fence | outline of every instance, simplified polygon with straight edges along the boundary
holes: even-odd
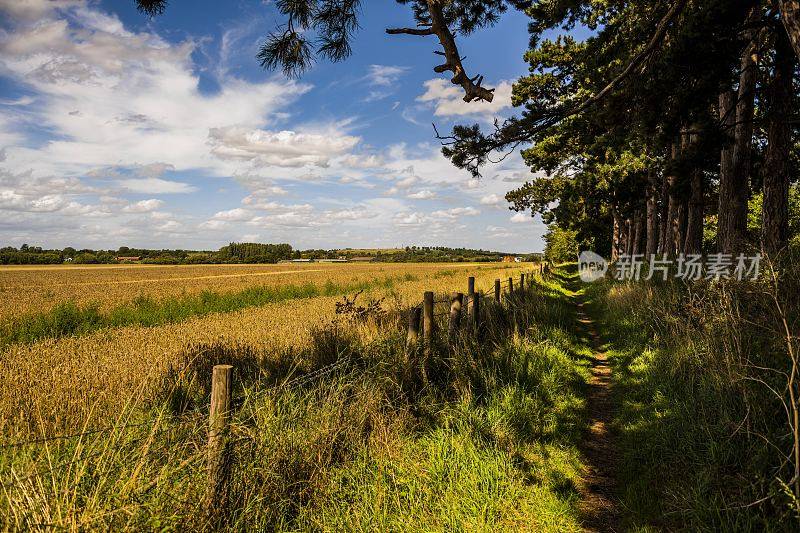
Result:
[[[405,348],[405,363],[410,365],[420,352],[426,362],[434,355],[433,347],[436,340],[443,341],[449,350],[455,350],[463,336],[480,343],[484,330],[485,308],[490,305],[499,306],[512,314],[516,304],[522,301],[533,283],[532,272],[521,272],[518,278],[496,279],[488,290],[477,290],[474,277],[468,277],[466,294],[459,292],[437,296],[433,291],[425,291],[420,303],[408,309],[407,330]],[[231,471],[231,448],[235,441],[231,438],[230,423],[233,408],[234,368],[231,364],[215,365],[212,370],[210,402],[208,407],[207,444],[202,456],[195,454],[186,459],[184,467],[204,458],[206,465],[206,483],[203,509],[209,520],[219,524],[229,514],[227,510]],[[136,423],[89,430],[82,432],[0,445],[0,450],[67,440],[141,427],[164,419],[179,418],[185,423],[190,415],[202,415],[205,411],[204,406],[178,415],[165,415],[161,412],[155,417]],[[344,367],[348,362],[345,358],[287,382],[282,385],[293,388],[320,378]],[[46,470],[16,478],[10,483],[0,482],[0,489],[6,490],[10,487],[36,478],[91,458],[92,454],[51,466]],[[538,265],[538,274],[543,280],[550,275],[550,265],[544,261]],[[517,321],[512,321],[513,331],[517,332]],[[437,325],[437,318],[447,326]]]

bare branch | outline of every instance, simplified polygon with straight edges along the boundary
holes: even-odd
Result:
[[[391,35],[404,34],[423,36],[433,35],[434,33],[431,28],[420,29],[416,28],[387,28],[386,33]]]

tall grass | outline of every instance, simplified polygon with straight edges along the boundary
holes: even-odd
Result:
[[[644,284],[604,282],[590,287],[595,314],[602,320],[617,378],[615,395],[620,408],[617,423],[620,436],[622,500],[629,528],[653,525],[669,529],[704,531],[797,531],[800,514],[794,488],[794,435],[789,394],[792,363],[788,348],[797,349],[798,300],[797,270],[788,269],[777,278],[754,283],[720,282]],[[787,338],[783,325],[784,317],[795,334]]]
[[[204,485],[203,455],[209,366],[224,359],[237,367],[234,420],[231,427],[233,457],[232,480],[227,527],[238,530],[400,530],[404,531],[514,529],[545,531],[580,531],[575,505],[575,486],[581,467],[576,445],[585,421],[582,393],[587,375],[580,340],[570,332],[574,314],[566,296],[556,285],[538,284],[530,298],[518,300],[513,312],[486,304],[486,342],[478,343],[466,333],[452,350],[437,344],[432,362],[423,360],[420,350],[406,357],[403,315],[389,311],[379,317],[343,318],[314,332],[312,345],[292,361],[223,344],[205,347],[202,358],[187,353],[186,363],[164,374],[160,393],[144,416],[125,410],[114,430],[76,438],[0,450],[4,487],[0,493],[0,513],[8,529],[48,527],[76,530],[198,530],[209,526],[200,510]],[[431,371],[423,381],[420,370],[427,365]]]

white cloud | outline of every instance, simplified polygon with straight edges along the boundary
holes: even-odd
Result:
[[[428,221],[428,217],[421,213],[415,212],[410,213],[401,213],[394,216],[394,223],[400,227],[418,227],[424,224]]]
[[[131,192],[149,194],[179,194],[195,192],[197,188],[187,183],[179,182],[157,178],[131,178],[117,181],[121,186]]]
[[[128,213],[140,213],[151,212],[155,211],[161,207],[165,203],[161,200],[155,199],[149,199],[147,200],[143,200],[129,205],[123,208],[122,211]]]
[[[367,75],[367,79],[371,85],[378,86],[390,86],[397,82],[397,80],[409,70],[409,67],[400,66],[382,65],[373,64],[369,66],[369,71]]]
[[[25,120],[51,132],[53,140],[36,148],[22,141],[7,146],[5,166],[16,171],[33,170],[35,175],[77,175],[98,167],[132,167],[162,162],[179,170],[198,169],[217,175],[234,175],[242,162],[219,159],[208,144],[209,133],[216,128],[235,128],[258,132],[283,114],[287,105],[309,90],[310,86],[276,78],[255,84],[223,73],[218,80],[220,90],[213,94],[202,94],[191,55],[199,43],[190,39],[180,43],[170,43],[153,33],[128,31],[116,16],[100,11],[95,4],[73,1],[46,2],[39,0],[12,2],[5,0],[1,5],[10,15],[11,26],[0,38],[0,66],[6,75],[32,94],[36,105],[18,105],[25,110]],[[10,124],[0,124],[3,131],[15,126],[16,115]]]
[[[432,216],[441,218],[454,219],[463,216],[476,216],[480,214],[479,210],[473,207],[459,207],[457,208],[453,208],[446,210],[438,210],[433,212]]]
[[[360,138],[332,132],[321,134],[298,133],[293,131],[272,132],[263,130],[231,126],[222,128],[212,128],[209,133],[209,141],[212,147],[211,153],[223,159],[250,161],[258,166],[299,167],[308,165],[322,167],[328,167],[331,157],[348,152],[359,142]]]
[[[532,217],[531,217],[526,214],[522,212],[519,212],[510,217],[510,222],[519,224],[524,223],[529,223],[533,221]]]
[[[502,81],[495,85],[494,99],[491,103],[480,100],[467,103],[463,99],[463,89],[453,84],[448,80],[440,78],[436,78],[424,82],[425,92],[417,98],[417,101],[430,104],[434,106],[436,116],[446,117],[476,115],[491,117],[497,116],[501,111],[511,107],[511,98],[512,84],[507,81]]]
[[[497,194],[491,194],[484,196],[480,200],[481,205],[498,205],[502,203],[504,199]]]
[[[235,208],[230,210],[217,212],[213,217],[212,220],[221,221],[242,221],[251,220],[255,217],[251,212],[241,208]]]
[[[410,199],[417,199],[428,200],[436,198],[436,193],[428,189],[424,189],[417,192],[406,195]]]

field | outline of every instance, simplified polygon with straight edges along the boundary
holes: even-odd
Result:
[[[15,383],[0,400],[0,429],[7,435],[31,432],[50,434],[106,418],[123,406],[146,400],[157,377],[208,345],[229,345],[273,353],[302,352],[308,345],[311,331],[333,317],[337,300],[363,289],[360,300],[386,298],[394,308],[420,301],[424,290],[466,292],[466,275],[476,275],[478,288],[489,289],[494,279],[516,276],[521,267],[498,264],[315,264],[303,265],[152,267],[147,266],[93,267],[12,267],[0,271],[0,281],[8,297],[4,312],[11,329],[23,327],[13,319],[38,311],[47,317],[48,309],[70,300],[80,307],[94,305],[101,311],[141,309],[143,295],[151,302],[183,302],[202,291],[238,295],[242,291],[292,287],[306,288],[296,297],[278,294],[278,300],[229,312],[197,313],[190,307],[185,320],[154,320],[155,326],[137,325],[89,330],[86,334],[58,336],[25,343],[11,343],[0,356],[2,380]],[[148,320],[159,308],[148,305],[142,310]]]
[[[327,263],[302,264],[165,266],[133,265],[41,266],[0,266],[0,293],[5,304],[0,310],[0,321],[33,311],[45,310],[65,301],[72,301],[80,305],[95,303],[104,311],[137,298],[160,298],[197,294],[203,291],[236,291],[255,286],[274,287],[312,283],[322,286],[328,283],[339,284],[407,275],[423,277],[446,270],[464,271],[475,268],[476,264],[460,263],[441,265],[431,264],[387,264],[365,263],[332,264]]]

